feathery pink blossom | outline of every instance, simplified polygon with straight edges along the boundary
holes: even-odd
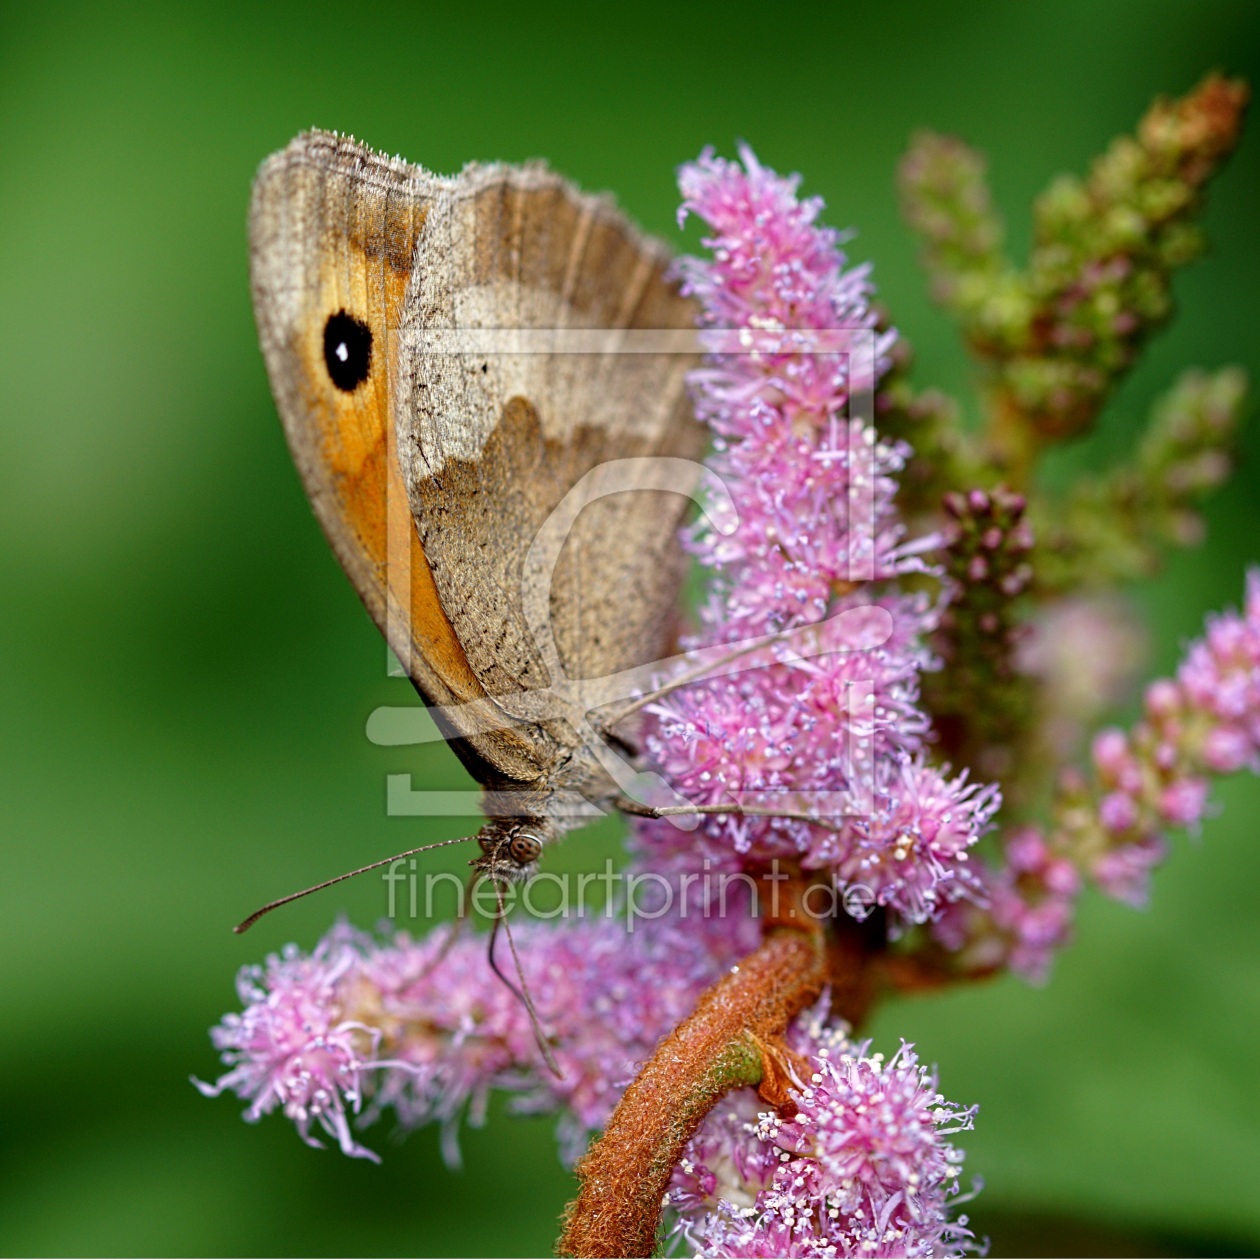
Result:
[[[891,1058],[869,1053],[869,1042],[853,1043],[843,1026],[828,1023],[825,1002],[797,1020],[789,1041],[813,1071],[791,1094],[796,1112],[787,1118],[758,1108],[752,1091],[741,1091],[723,1100],[702,1125],[675,1174],[668,1197],[676,1227],[703,1255],[880,1256],[927,1256],[962,1253],[971,1237],[964,1218],[954,1219],[963,1154],[949,1140],[954,1134],[972,1127],[976,1109],[955,1107],[940,1094],[935,1074],[922,1067],[906,1043]]]

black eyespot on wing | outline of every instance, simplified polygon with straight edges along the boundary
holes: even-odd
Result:
[[[369,376],[372,353],[372,334],[368,326],[342,309],[328,318],[324,332],[324,355],[326,367],[333,384],[343,392],[352,392]]]

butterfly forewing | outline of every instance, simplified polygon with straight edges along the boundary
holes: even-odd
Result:
[[[686,354],[575,350],[563,339],[572,330],[690,328],[694,311],[666,278],[667,257],[603,199],[585,196],[543,167],[469,167],[457,178],[441,178],[336,135],[310,131],[265,163],[255,184],[250,221],[252,290],[264,354],[289,443],[313,507],[351,581],[423,696],[433,704],[492,706],[555,682],[524,611],[525,554],[554,509],[591,470],[631,456],[699,456],[704,438],[686,403],[684,377],[693,360]],[[682,562],[676,539],[688,498],[627,485],[585,508],[567,531],[545,600],[560,670],[570,679],[596,677],[655,659],[668,649]],[[564,737],[546,723],[474,724],[448,708],[442,729],[482,783],[542,783],[566,754]],[[551,351],[512,341],[518,330],[555,333]],[[464,331],[483,336],[471,351],[450,336]]]

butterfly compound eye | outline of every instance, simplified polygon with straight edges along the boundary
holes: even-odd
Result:
[[[542,850],[542,845],[538,838],[528,833],[522,833],[513,837],[509,845],[509,853],[513,861],[520,866],[525,866],[529,865],[538,859]]]
[[[324,354],[327,371],[334,385],[344,392],[352,392],[368,377],[371,365],[372,335],[368,326],[342,310],[329,317],[324,330]]]

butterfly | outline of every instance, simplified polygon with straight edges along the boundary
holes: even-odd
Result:
[[[249,222],[252,296],[263,354],[288,443],[310,502],[342,566],[458,757],[484,789],[489,820],[480,832],[480,872],[512,880],[530,872],[544,847],[589,800],[605,806],[619,795],[590,739],[557,704],[538,705],[558,684],[614,676],[661,659],[671,647],[684,560],[676,538],[696,485],[706,436],[687,402],[685,381],[694,353],[620,353],[619,332],[694,329],[695,310],[668,276],[669,252],[637,230],[606,198],[586,195],[543,166],[472,165],[446,179],[335,134],[311,130],[265,162],[255,180]],[[542,573],[530,565],[531,545],[569,498]],[[606,338],[564,353],[583,332]],[[604,726],[620,753],[634,749]]]
[[[669,251],[634,227],[607,198],[584,194],[542,165],[472,165],[448,179],[329,132],[309,131],[263,163],[254,185],[249,222],[252,301],[268,374],[292,455],[313,509],[350,580],[458,757],[482,787],[487,822],[479,832],[475,872],[499,885],[531,875],[545,846],[565,830],[609,809],[681,819],[701,812],[792,814],[787,806],[693,805],[636,765],[635,715],[650,701],[705,674],[740,668],[766,640],[700,653],[654,690],[676,636],[676,610],[685,561],[677,536],[693,501],[707,501],[714,522],[736,518],[725,489],[699,464],[707,439],[687,400],[686,375],[697,365],[696,310],[671,276]],[[271,903],[236,928],[297,896],[395,860],[389,858]],[[873,643],[868,619],[855,630],[852,647]]]

